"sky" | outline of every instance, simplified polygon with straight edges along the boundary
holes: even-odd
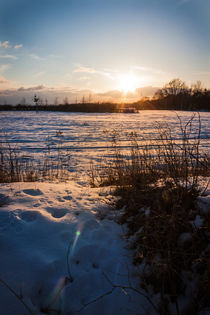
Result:
[[[160,87],[172,79],[178,77],[183,80],[189,85],[198,80],[202,81],[204,87],[210,88],[210,0],[44,0],[0,0],[0,102],[19,102],[24,96],[28,100],[35,91],[52,102],[52,98],[59,97],[60,102],[65,97],[72,99],[79,99],[83,96],[114,99],[121,98],[126,95],[131,98],[153,93],[155,87]]]

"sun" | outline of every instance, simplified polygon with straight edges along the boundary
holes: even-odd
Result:
[[[117,83],[118,87],[117,88],[125,93],[134,91],[138,86],[139,88],[139,78],[133,74],[122,74],[117,77]]]

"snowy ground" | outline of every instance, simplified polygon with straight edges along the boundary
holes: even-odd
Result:
[[[127,147],[127,139],[124,133],[134,131],[138,133],[140,142],[142,137],[148,139],[153,139],[157,132],[155,128],[157,123],[168,123],[172,130],[173,135],[177,140],[180,135],[180,130],[179,121],[177,118],[177,113],[181,118],[183,123],[187,122],[193,114],[192,112],[183,112],[163,111],[152,111],[148,110],[135,114],[110,113],[100,114],[69,113],[55,112],[0,112],[0,141],[5,141],[5,135],[11,146],[15,146],[21,149],[21,153],[27,156],[33,154],[36,158],[48,149],[49,145],[52,154],[56,152],[58,147],[66,152],[67,149],[71,159],[71,165],[70,170],[72,174],[84,172],[89,167],[90,161],[98,162],[107,150],[107,145],[110,138],[105,131],[111,132],[116,129],[121,134],[121,146]],[[210,112],[200,112],[202,126],[201,135],[201,149],[206,150],[210,150]],[[198,117],[195,116],[192,136],[196,135],[198,125],[197,123]]]
[[[107,206],[104,202],[105,195],[110,194],[95,188],[91,188],[81,180],[87,171],[91,159],[95,161],[106,151],[106,143],[104,139],[104,130],[116,130],[138,131],[149,137],[154,133],[154,121],[167,121],[172,126],[174,135],[178,137],[178,125],[175,113],[167,111],[145,111],[138,114],[89,114],[16,112],[0,112],[1,126],[1,140],[7,134],[9,142],[20,147],[24,154],[34,154],[38,156],[49,141],[53,147],[62,139],[61,145],[71,150],[72,165],[71,170],[80,174],[80,181],[71,181],[64,183],[23,183],[1,184],[0,199],[0,248],[1,252],[0,267],[0,314],[7,315],[19,314],[23,315],[29,313],[10,289],[14,290],[30,308],[33,314],[40,314],[40,309],[53,309],[61,312],[48,312],[48,314],[120,315],[155,314],[153,308],[139,286],[137,274],[140,271],[135,269],[131,261],[131,253],[126,247],[126,242],[123,238],[122,227],[106,217],[101,221],[97,214],[106,212]],[[210,113],[201,113],[203,139],[201,143],[204,150],[209,150],[210,144],[208,139],[210,132],[209,125]],[[204,198],[205,203],[204,207],[209,208],[210,191]],[[179,113],[186,122],[190,118],[191,113]],[[140,292],[134,292],[134,287]],[[58,131],[62,133],[60,138]],[[73,282],[69,280],[72,276]]]
[[[40,307],[61,310],[61,314],[139,314],[151,308],[146,298],[130,289],[114,287],[117,285],[135,287],[139,280],[135,277],[137,272],[132,265],[129,250],[126,249],[126,243],[122,236],[122,228],[112,220],[105,219],[101,220],[95,215],[107,207],[103,202],[104,194],[97,189],[87,188],[73,182],[66,183],[22,183],[2,184],[0,198],[0,246],[1,250],[0,271],[0,277],[18,294],[22,294],[23,299],[32,310],[34,314],[39,314]],[[0,282],[1,314],[7,315],[20,314],[28,314],[28,312],[17,298]],[[62,288],[66,277],[73,277],[73,283],[67,280],[66,287]],[[69,274],[66,259],[69,247]]]

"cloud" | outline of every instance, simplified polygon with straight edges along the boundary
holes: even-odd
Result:
[[[10,64],[4,64],[0,65],[0,73],[3,73],[10,68]]]
[[[146,87],[138,88],[134,91],[129,91],[126,93],[125,93],[122,91],[117,90],[113,90],[107,91],[103,93],[98,93],[97,95],[101,97],[105,98],[108,100],[114,100],[112,101],[126,99],[127,101],[132,100],[136,100],[142,97],[148,96],[149,97],[153,96],[158,89],[160,88],[156,87],[148,86]]]
[[[147,96],[150,97],[154,95],[157,91],[159,88],[160,87],[146,86],[145,87],[139,88],[136,89],[136,93],[137,93],[139,97],[143,97]]]
[[[12,83],[10,81],[1,76],[0,77],[0,84],[5,84]]]
[[[38,60],[43,60],[45,59],[41,57],[36,54],[32,53],[28,55],[33,59]]]
[[[18,58],[14,55],[6,54],[4,55],[0,55],[0,58],[9,59],[17,60]]]
[[[0,40],[0,47],[4,47],[5,49],[10,48],[9,41],[7,41],[1,42]]]
[[[71,87],[67,87],[63,86],[58,88],[48,87],[42,85],[38,85],[38,86],[1,89],[0,90],[0,104],[4,104],[5,100],[7,101],[7,104],[18,104],[24,96],[27,104],[33,104],[33,95],[36,93],[41,100],[45,103],[46,98],[49,104],[54,104],[56,98],[58,99],[58,103],[62,104],[65,98],[67,97],[70,103],[81,102],[84,96],[87,101],[89,99],[89,95],[91,95],[91,100],[96,102],[101,101],[109,101],[113,102],[132,101],[130,102],[136,101],[145,96],[152,96],[158,88],[151,87],[139,88],[132,92],[125,93],[122,91],[116,90],[112,90],[101,93],[96,93],[89,89],[76,89]],[[4,80],[4,78],[1,79]]]
[[[83,76],[78,78],[80,79],[78,80],[82,81],[86,81],[90,79],[90,77],[88,76]]]
[[[19,92],[20,92],[27,91],[25,92],[32,91],[39,91],[45,89],[45,86],[43,85],[40,85],[36,86],[27,88],[21,87],[16,90]]]
[[[134,66],[133,68],[138,71],[147,72],[147,73],[156,74],[163,75],[167,74],[165,71],[158,69],[148,67],[140,66]]]
[[[80,66],[72,71],[74,72],[72,73],[83,73],[94,74],[101,75],[106,77],[110,77],[108,78],[113,79],[113,77],[110,72],[106,71],[97,70],[93,68],[90,67]]]
[[[76,68],[78,69],[73,70],[74,73],[82,72],[89,73],[96,73],[96,70],[92,68],[80,66],[81,67]]]
[[[116,98],[118,99],[123,97],[124,95],[125,94],[121,91],[117,90],[109,90],[111,91],[107,91],[103,93],[99,93],[96,95],[103,97],[113,98],[117,99]]]
[[[34,77],[38,78],[41,77],[46,74],[46,71],[39,71],[41,72],[34,73]]]
[[[14,46],[14,49],[19,49],[23,47],[23,44],[18,44]]]

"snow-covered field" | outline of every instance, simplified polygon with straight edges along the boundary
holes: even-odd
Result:
[[[21,152],[27,156],[32,154],[37,157],[50,147],[51,151],[57,150],[58,146],[62,149],[67,150],[71,158],[71,172],[83,172],[90,163],[90,161],[98,161],[106,152],[108,140],[110,139],[106,132],[111,132],[115,130],[121,133],[121,146],[127,147],[125,132],[136,131],[140,137],[153,139],[157,132],[155,128],[156,124],[164,122],[169,124],[175,138],[179,138],[180,132],[179,121],[175,112],[171,111],[143,111],[136,114],[122,114],[117,113],[97,114],[72,113],[50,112],[0,112],[0,141],[5,141],[5,135],[12,147],[14,145],[21,149]],[[201,141],[201,148],[208,151],[210,147],[210,112],[200,112],[202,126]],[[182,119],[183,123],[187,122],[193,113],[191,112],[176,112]],[[194,120],[194,130],[192,134],[196,134],[198,125],[198,117],[196,116]]]
[[[135,276],[141,271],[133,267],[131,260],[131,253],[126,247],[126,242],[123,238],[123,229],[108,216],[101,220],[99,213],[105,214],[108,207],[104,201],[111,193],[106,189],[90,188],[80,176],[80,180],[69,181],[65,183],[21,183],[1,184],[0,199],[0,248],[1,252],[0,267],[0,314],[7,315],[22,315],[30,313],[19,300],[23,300],[34,314],[40,314],[41,309],[51,314],[118,315],[156,314],[153,307],[139,285],[139,278]],[[154,135],[154,121],[168,122],[173,129],[174,135],[178,137],[178,124],[175,113],[167,111],[145,111],[138,114],[93,114],[14,112],[0,112],[1,140],[6,134],[10,143],[15,144],[23,150],[24,154],[32,154],[39,155],[49,142],[52,147],[58,144],[70,149],[72,161],[72,171],[76,170],[81,175],[86,173],[90,160],[95,160],[105,152],[106,146],[104,131],[119,130],[135,131],[143,133],[145,137]],[[205,150],[209,150],[210,144],[210,113],[201,113],[202,131],[202,146]],[[192,113],[182,112],[181,116],[186,122]],[[206,207],[209,207],[210,191],[204,198]]]

